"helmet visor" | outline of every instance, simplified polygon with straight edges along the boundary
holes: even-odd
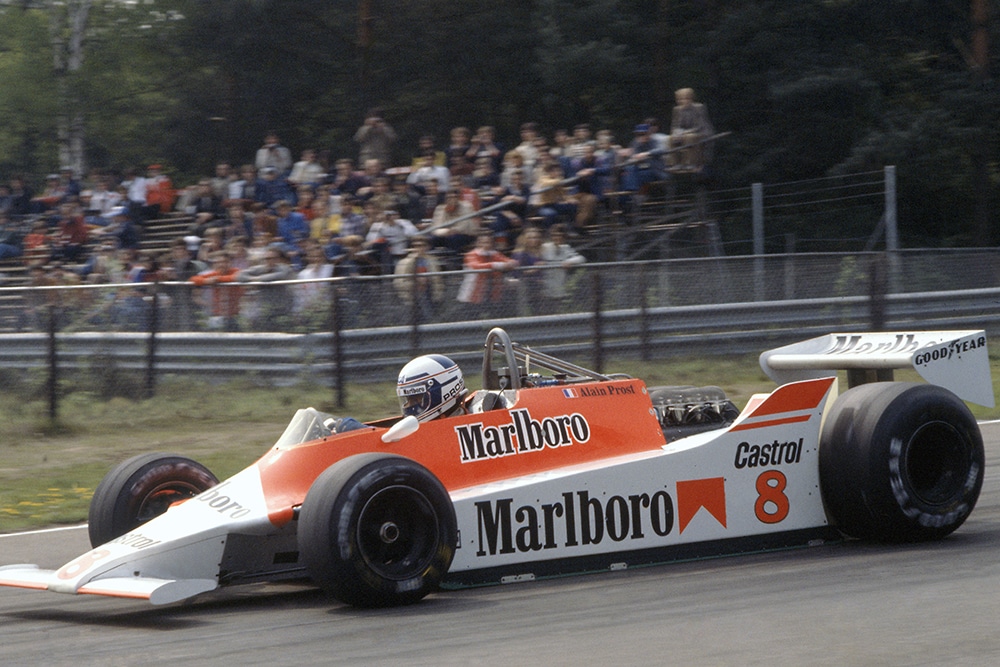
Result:
[[[404,416],[419,416],[425,412],[430,406],[431,397],[429,392],[422,392],[399,397],[401,409]]]

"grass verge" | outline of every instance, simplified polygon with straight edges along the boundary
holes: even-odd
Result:
[[[76,391],[61,399],[59,420],[49,421],[46,402],[26,391],[0,392],[0,532],[85,521],[91,495],[102,477],[115,465],[136,454],[158,451],[182,454],[204,463],[223,480],[253,462],[273,444],[296,409],[309,406],[336,414],[368,420],[399,413],[393,382],[349,386],[346,406],[336,409],[331,389],[313,386],[263,388],[247,382],[216,385],[173,381],[160,384],[155,398],[144,400],[117,398],[106,400],[84,391]],[[649,385],[718,384],[740,408],[753,393],[772,391],[774,384],[760,371],[755,354],[741,356],[676,359],[652,362],[626,361],[609,363],[606,370],[642,378]],[[978,419],[1000,418],[1000,410],[971,406]],[[997,356],[991,348],[995,395],[1000,369]],[[915,373],[899,372],[896,379],[916,379]],[[469,378],[473,389],[479,385],[476,378]]]

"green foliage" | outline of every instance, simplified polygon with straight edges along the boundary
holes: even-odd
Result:
[[[0,8],[0,110],[0,173],[50,171],[55,164],[55,95],[52,71],[52,58],[47,39],[45,17],[39,12]]]
[[[622,143],[629,141],[631,125],[651,114],[669,120],[675,88],[691,85],[708,106],[716,128],[734,132],[717,146],[714,170],[720,188],[878,169],[887,164],[898,164],[901,233],[908,244],[968,245],[982,241],[982,226],[973,223],[976,198],[968,196],[986,173],[987,201],[996,200],[1000,127],[1000,93],[994,83],[971,70],[966,59],[971,27],[967,0],[746,0],[727,2],[636,0],[389,1],[327,0],[150,0],[140,3],[96,0],[87,28],[83,66],[71,82],[86,122],[87,158],[92,166],[116,168],[158,160],[181,185],[209,172],[215,160],[249,161],[266,130],[275,129],[295,152],[312,145],[335,157],[357,155],[352,136],[370,106],[380,106],[399,134],[396,161],[407,163],[421,134],[433,133],[442,145],[451,127],[493,124],[508,148],[518,142],[517,127],[525,119],[539,122],[546,133],[581,122],[613,129]],[[56,167],[56,117],[60,110],[48,32],[45,4],[6,3],[0,13],[0,178],[20,170],[38,175]],[[358,28],[362,6],[371,8],[365,31]]]

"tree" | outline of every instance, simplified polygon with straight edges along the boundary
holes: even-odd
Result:
[[[85,40],[92,0],[61,0],[46,3],[49,16],[49,29],[53,59],[53,72],[55,76],[57,96],[57,128],[59,159],[60,164],[71,167],[76,174],[83,174],[85,167],[85,132],[84,117],[80,98],[76,91],[78,87],[78,74],[83,64]]]

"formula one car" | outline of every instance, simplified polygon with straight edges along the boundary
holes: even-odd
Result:
[[[486,338],[481,389],[463,397],[461,413],[422,422],[410,414],[365,424],[307,409],[299,410],[272,449],[253,465],[221,483],[204,467],[184,457],[150,453],[124,462],[101,482],[91,502],[89,532],[93,549],[54,571],[23,564],[0,568],[0,585],[142,599],[161,605],[239,583],[308,578],[345,603],[362,606],[412,604],[437,588],[496,583],[810,544],[845,536],[886,541],[936,540],[956,530],[973,511],[984,477],[984,449],[978,426],[962,399],[993,406],[985,335],[980,331],[832,334],[762,354],[763,370],[782,384],[770,394],[753,396],[741,413],[717,387],[652,387],[623,375],[603,375],[513,342],[502,329],[493,329]],[[894,368],[913,367],[927,382],[888,382]],[[441,387],[432,374],[400,393]],[[836,369],[846,369],[850,388],[839,396]]]

